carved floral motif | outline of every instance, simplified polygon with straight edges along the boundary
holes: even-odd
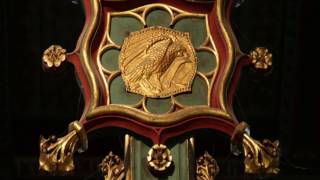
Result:
[[[49,48],[44,51],[42,59],[46,66],[50,68],[54,66],[55,67],[59,67],[63,61],[65,61],[67,56],[66,51],[65,49],[58,45],[51,45]]]
[[[268,49],[262,47],[258,47],[251,51],[249,57],[251,61],[251,62],[257,70],[258,69],[266,70],[270,68],[271,68],[272,64],[272,55],[269,51]]]

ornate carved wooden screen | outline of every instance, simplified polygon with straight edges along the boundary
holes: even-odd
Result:
[[[150,174],[143,176],[143,171],[133,167],[147,166],[153,178],[164,173],[171,173],[173,179],[191,179],[195,176],[200,179],[213,179],[218,171],[218,167],[212,156],[206,153],[197,160],[196,168],[192,168],[193,148],[193,137],[184,139],[183,143],[169,147],[165,144],[172,138],[181,137],[185,134],[196,130],[207,129],[221,132],[230,137],[231,151],[237,155],[244,152],[245,168],[246,173],[277,173],[278,142],[273,143],[267,140],[260,142],[251,138],[246,123],[238,121],[233,110],[233,96],[242,66],[252,65],[255,69],[265,71],[272,66],[272,55],[264,48],[257,48],[248,55],[240,51],[238,44],[229,23],[232,4],[232,0],[159,0],[155,1],[139,0],[82,0],[87,18],[75,50],[69,54],[61,46],[53,45],[44,52],[43,61],[46,68],[56,69],[66,61],[74,65],[83,93],[85,104],[81,118],[69,125],[69,133],[60,138],[52,136],[47,139],[41,137],[40,148],[40,169],[50,172],[60,171],[65,172],[74,170],[73,155],[75,151],[84,152],[87,148],[87,134],[98,129],[108,127],[117,127],[136,133],[125,137],[125,163],[116,155],[111,153],[104,159],[101,166],[106,178],[147,179],[151,178]],[[153,144],[150,148],[146,145],[137,148],[138,141],[135,136],[140,136],[151,140]],[[174,176],[175,172],[167,172],[175,163],[175,171],[188,172],[185,176]],[[175,150],[176,146],[185,152],[187,157],[177,157],[182,151]],[[146,158],[142,164],[142,156]]]

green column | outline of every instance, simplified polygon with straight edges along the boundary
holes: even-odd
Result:
[[[194,167],[195,163],[194,158],[194,153],[193,138],[181,138],[173,141],[165,145],[170,149],[173,159],[173,164],[170,168],[168,172],[161,176],[156,176],[151,173],[148,168],[147,163],[147,157],[149,149],[154,145],[145,140],[140,138],[127,135],[126,140],[125,158],[127,169],[126,180],[142,180],[146,179],[151,180],[189,180],[194,179],[195,175],[195,171]]]

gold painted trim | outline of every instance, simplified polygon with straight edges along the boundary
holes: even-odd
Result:
[[[87,26],[86,31],[83,35],[83,38],[80,47],[79,46],[80,52],[80,59],[81,63],[84,68],[85,73],[88,79],[90,88],[91,90],[91,101],[89,107],[89,112],[94,109],[98,105],[99,97],[99,90],[95,76],[93,70],[94,68],[91,62],[91,42],[94,36],[96,31],[99,24],[101,13],[100,1],[98,0],[91,0],[91,12],[90,19]]]
[[[234,51],[231,39],[229,35],[226,27],[225,24],[227,24],[225,20],[225,14],[222,13],[226,11],[221,9],[224,8],[226,1],[224,0],[216,0],[217,2],[216,14],[217,14],[219,24],[222,30],[222,32],[227,43],[227,51],[228,59],[224,60],[226,61],[226,65],[225,69],[223,73],[222,80],[219,90],[218,94],[222,109],[225,111],[226,111],[226,102],[225,104],[226,98],[226,93],[227,79],[231,74],[232,64],[234,64]]]
[[[134,140],[133,137],[128,134],[125,135],[124,148],[124,159],[125,165],[124,163],[125,167],[125,180],[132,180],[133,176],[132,174],[132,170],[133,164],[130,163],[132,163],[130,154],[132,153],[132,143],[133,143],[132,141]]]
[[[206,106],[191,106],[169,114],[162,114],[160,115],[156,114],[152,114],[141,111],[141,110],[126,106],[125,105],[111,104],[112,105],[98,107],[88,114],[87,117],[88,120],[101,116],[106,115],[112,115],[114,114],[128,116],[133,118],[143,123],[162,126],[166,125],[170,125],[185,120],[186,118],[195,117],[203,115],[207,115],[213,117],[218,117],[226,119],[233,123],[234,123],[230,115],[223,111]]]

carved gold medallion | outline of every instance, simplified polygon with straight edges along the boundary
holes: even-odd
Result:
[[[195,51],[193,47],[188,33],[179,32],[171,29],[160,27],[150,27],[130,34],[124,41],[124,43],[120,53],[120,66],[121,74],[126,86],[127,91],[143,95],[148,97],[159,98],[164,98],[183,92],[191,91],[192,82],[196,73],[196,58]]]

